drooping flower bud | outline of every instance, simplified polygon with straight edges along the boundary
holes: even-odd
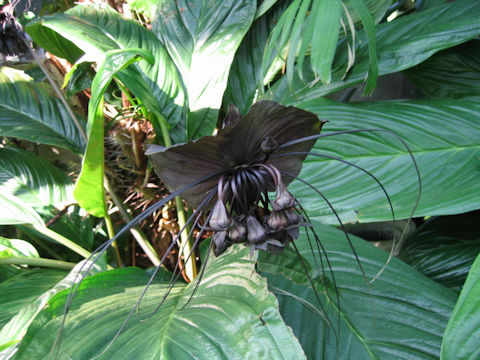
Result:
[[[292,208],[295,204],[295,199],[291,193],[288,190],[281,180],[278,183],[276,191],[276,197],[272,205],[273,209],[276,211]]]
[[[230,239],[234,242],[238,242],[240,243],[245,241],[247,237],[247,229],[245,225],[238,221],[234,220],[232,225],[229,230],[228,235]]]
[[[215,256],[219,256],[221,254],[228,248],[229,244],[228,245],[227,231],[218,231],[216,232],[215,232],[212,238],[212,239],[214,246],[214,254]]]
[[[248,233],[247,238],[249,242],[253,244],[257,244],[265,240],[267,236],[266,230],[264,228],[260,223],[254,216],[250,215],[248,215],[246,221],[247,229]]]
[[[209,222],[210,226],[215,230],[226,230],[229,226],[231,224],[231,220],[228,214],[224,204],[222,200],[219,198],[216,203],[212,211],[212,215]]]
[[[274,231],[282,230],[283,229],[289,225],[288,222],[288,218],[285,216],[284,211],[279,210],[281,211],[272,211],[268,218],[266,222],[270,229]]]

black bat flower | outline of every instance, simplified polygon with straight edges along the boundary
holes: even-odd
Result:
[[[241,243],[250,247],[252,252],[257,249],[279,254],[290,243],[298,256],[317,298],[319,309],[324,308],[307,266],[293,241],[299,237],[300,227],[305,227],[306,238],[313,253],[318,255],[315,259],[317,273],[325,273],[325,267],[330,270],[333,286],[337,290],[334,274],[326,252],[305,210],[286,187],[295,179],[309,187],[325,201],[337,218],[361,270],[365,274],[348,235],[333,206],[320,190],[298,176],[305,156],[318,156],[338,161],[362,171],[376,182],[387,200],[394,220],[393,207],[387,192],[381,183],[373,174],[357,165],[340,158],[311,151],[318,138],[343,134],[365,132],[382,132],[393,136],[401,142],[410,155],[418,177],[419,193],[410,218],[415,210],[421,191],[421,184],[417,165],[408,145],[396,134],[384,129],[359,129],[320,134],[324,122],[314,114],[294,107],[286,107],[272,101],[260,101],[252,106],[247,115],[241,117],[235,105],[230,106],[221,129],[214,135],[166,148],[156,145],[150,145],[146,153],[150,158],[158,175],[171,193],[138,216],[123,228],[111,239],[94,251],[77,276],[66,303],[63,322],[80,283],[100,257],[117,238],[180,194],[195,210],[170,245],[152,274],[137,302],[112,340],[97,357],[104,353],[115,341],[135,312],[164,261],[176,244],[181,234],[187,231],[187,225],[193,224],[192,229],[199,223],[203,214],[207,214],[206,222],[197,233],[190,252],[183,261],[187,262],[198,245],[205,231],[213,230],[211,246],[218,257],[231,245]],[[156,310],[162,306],[180,275],[178,269],[181,261],[180,256],[168,287]],[[208,251],[190,299],[194,296],[202,278],[210,252]],[[60,330],[56,344],[58,352],[62,335]],[[338,291],[335,299],[340,310],[339,296]],[[330,301],[335,301],[325,292]],[[329,318],[325,316],[325,320],[331,324]],[[189,299],[183,307],[188,305]]]
[[[183,192],[182,197],[194,208],[212,209],[209,224],[213,231],[214,255],[219,255],[234,243],[244,243],[251,246],[252,251],[256,249],[268,250],[276,254],[288,243],[299,236],[299,224],[302,217],[295,198],[288,191],[287,186],[300,172],[303,160],[314,144],[315,140],[296,141],[318,135],[324,122],[314,114],[294,107],[286,107],[272,101],[262,101],[254,104],[246,116],[240,116],[235,106],[230,106],[222,127],[215,136],[207,136],[195,141],[166,148],[156,145],[149,146],[146,153],[152,161],[157,173],[170,192],[175,192],[193,183],[197,184]],[[275,192],[275,198],[270,199],[269,192]],[[205,204],[207,197],[212,199]],[[200,178],[206,180],[197,182]]]

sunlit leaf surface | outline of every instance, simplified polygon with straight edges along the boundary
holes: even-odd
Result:
[[[422,195],[414,216],[441,215],[461,213],[480,208],[480,184],[478,177],[480,150],[480,126],[477,120],[480,115],[480,107],[477,101],[457,100],[394,101],[345,104],[319,100],[301,103],[300,107],[318,114],[320,118],[330,120],[322,129],[323,134],[337,131],[380,128],[396,133],[408,144],[417,162],[422,182]],[[365,133],[338,135],[319,139],[312,151],[349,161],[373,173],[385,187],[391,198],[397,219],[410,216],[418,194],[418,179],[409,153],[396,137],[388,134]],[[378,184],[364,172],[335,160],[311,156],[305,161],[300,177],[313,185],[324,194],[344,221],[360,221],[365,222],[391,220],[392,215],[385,195]],[[312,217],[334,224],[338,222],[331,209],[316,191],[297,181],[290,186]]]
[[[43,158],[27,151],[13,148],[0,148],[0,191],[5,194],[10,194],[21,199],[34,208],[40,208],[50,205],[61,207],[74,201],[72,194],[73,184],[69,177],[65,175],[62,171],[54,166]]]
[[[256,0],[185,0],[175,1],[164,1],[159,5],[153,24],[153,30],[163,42],[179,69],[188,94],[190,112],[188,116],[187,138],[191,139],[206,135],[210,135],[215,127],[222,98],[227,82],[229,69],[236,51],[253,20],[256,10]]]
[[[62,103],[53,94],[52,88],[44,83],[37,83],[21,71],[3,66],[0,66],[0,132],[2,136],[9,136],[34,142],[67,148],[76,152],[81,152],[85,145],[76,126]]]
[[[99,357],[103,359],[122,358],[148,359],[152,358],[173,359],[193,358],[200,359],[244,359],[248,358],[301,359],[304,353],[290,329],[286,327],[278,311],[276,298],[267,290],[266,281],[254,272],[254,264],[249,258],[247,249],[233,249],[222,256],[211,260],[195,295],[186,308],[181,308],[189,299],[195,284],[175,286],[166,301],[159,310],[155,312],[168,286],[168,282],[153,282],[138,311],[131,319],[122,333],[107,351]],[[74,302],[64,330],[60,358],[90,359],[99,354],[114,336],[137,300],[148,278],[143,271],[132,267],[103,273],[85,280]],[[49,353],[59,328],[67,293],[63,292],[55,297],[32,325],[18,352],[17,359],[25,359]]]

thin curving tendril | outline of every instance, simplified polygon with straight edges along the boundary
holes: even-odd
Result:
[[[321,138],[345,134],[352,134],[366,132],[378,132],[385,133],[394,137],[399,141],[407,151],[411,159],[417,177],[418,189],[417,196],[407,221],[403,229],[396,247],[394,242],[392,249],[387,260],[380,270],[375,274],[369,282],[369,284],[373,283],[383,272],[391,260],[404,239],[406,233],[409,225],[418,206],[422,191],[422,183],[419,168],[412,151],[404,139],[394,132],[384,129],[372,128],[370,129],[361,129],[337,131],[324,134],[318,134],[290,141],[282,144],[278,149],[284,149],[296,144],[298,144],[304,141],[315,140]],[[351,164],[351,165],[360,169],[366,173],[366,170]],[[346,163],[346,160],[340,159],[334,159]],[[382,188],[384,186],[379,184]]]
[[[74,285],[70,289],[67,299],[58,335],[55,340],[50,353],[51,357],[55,351],[54,358],[58,358],[67,315],[70,309],[71,304],[75,296],[80,285],[84,279],[91,270],[95,264],[112,243],[125,233],[152,214],[154,212],[173,199],[177,196],[197,185],[202,183],[222,174],[223,171],[219,171],[208,175],[199,179],[171,194],[167,196],[144,211],[133,219],[127,224],[112,238],[107,241],[95,250],[83,263],[73,281]],[[159,267],[162,264],[169,252],[173,249],[173,245],[171,245],[160,262]]]

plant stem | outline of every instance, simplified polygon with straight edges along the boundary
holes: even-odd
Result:
[[[182,199],[177,195],[175,198],[177,213],[177,219],[180,230],[186,227],[180,235],[181,241],[180,256],[183,255],[184,259],[185,275],[192,281],[196,277],[197,273],[195,257],[195,254],[193,253],[191,241],[188,235],[189,233],[189,229],[186,225],[186,218],[183,205]]]
[[[44,226],[26,224],[25,227],[28,228],[33,229],[42,235],[54,240],[60,244],[66,247],[87,259],[91,256],[91,253],[72,241],[68,239],[54,231]]]
[[[109,238],[112,239],[115,235],[115,233],[112,221],[110,215],[109,216],[108,212],[104,218],[106,225]],[[114,250],[116,259],[117,267],[123,267],[123,265],[120,254],[118,246],[117,240],[112,241],[112,246]]]
[[[184,230],[180,235],[181,242],[180,243],[180,250],[179,257],[183,256],[185,263],[184,262],[185,273],[188,279],[193,280],[197,275],[197,271],[196,267],[195,256],[192,252],[192,244],[191,240],[188,235],[190,231],[186,225],[186,218],[184,209],[183,202],[180,196],[176,196],[175,201],[179,228]],[[157,113],[162,132],[162,136],[166,147],[168,147],[172,145],[167,126],[167,120]]]
[[[0,265],[25,265],[32,266],[53,268],[69,270],[73,269],[76,264],[74,263],[62,261],[43,258],[19,257],[8,257],[6,258],[0,258]]]
[[[148,241],[146,237],[140,230],[138,227],[133,227],[135,228],[130,229],[130,232],[152,263],[156,266],[160,266],[160,260],[157,253],[153,247]],[[131,218],[125,209],[121,200],[111,187],[109,181],[105,176],[104,180],[105,186],[112,199],[112,200],[118,209],[122,217],[126,223],[130,222]]]

